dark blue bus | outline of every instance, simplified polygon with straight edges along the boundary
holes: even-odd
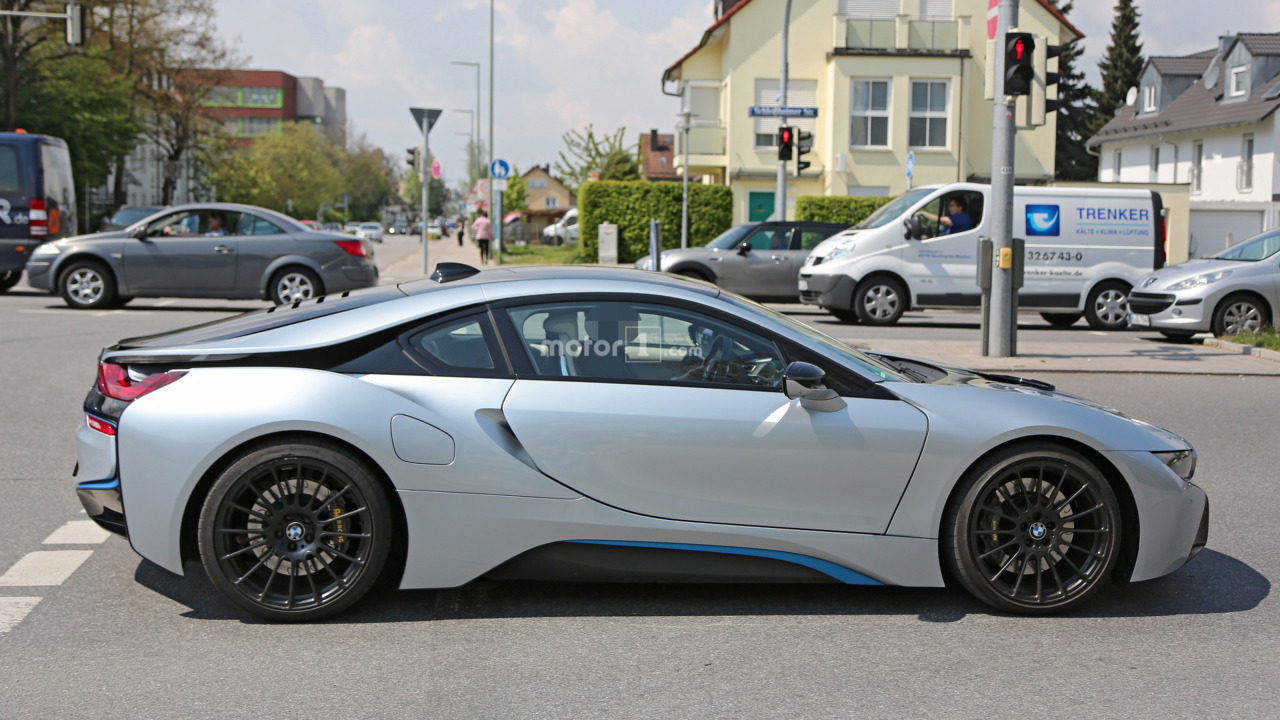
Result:
[[[27,259],[38,244],[76,234],[77,224],[75,191],[68,149],[65,141],[54,137],[17,132],[0,134],[0,292],[7,291],[18,282]]]

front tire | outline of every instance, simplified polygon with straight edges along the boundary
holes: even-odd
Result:
[[[1030,443],[1010,447],[986,460],[968,473],[943,519],[943,559],[959,583],[980,600],[1003,611],[1024,614],[1048,614],[1075,609],[1101,589],[1117,562],[1122,532],[1120,507],[1114,492],[1100,470],[1081,454],[1052,443]]]
[[[338,614],[360,599],[376,583],[391,549],[392,520],[387,497],[372,469],[336,445],[315,439],[262,445],[247,452],[220,474],[202,506],[198,529],[199,558],[214,585],[235,604],[253,614],[274,621],[312,621]]]
[[[1130,288],[1127,284],[1117,281],[1105,281],[1095,286],[1088,296],[1085,308],[1085,317],[1089,325],[1096,330],[1124,330],[1128,323],[1128,312],[1127,299]]]
[[[110,271],[99,262],[88,260],[80,260],[74,262],[61,273],[58,283],[59,292],[68,306],[78,309],[97,309],[109,307],[115,302],[117,290],[114,277]]]
[[[1267,306],[1252,295],[1238,294],[1229,296],[1219,303],[1214,312],[1212,323],[1212,331],[1216,338],[1243,333],[1260,333],[1270,325],[1270,314]]]
[[[270,298],[276,305],[283,305],[313,299],[323,294],[323,288],[319,279],[313,271],[300,267],[288,267],[277,272],[273,277],[270,283]]]
[[[897,323],[905,311],[909,301],[906,291],[897,280],[886,277],[872,277],[860,283],[854,293],[854,309],[860,321],[868,325],[891,325]]]

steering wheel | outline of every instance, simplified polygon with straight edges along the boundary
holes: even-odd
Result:
[[[720,364],[729,353],[731,339],[726,335],[721,334],[714,339],[708,351],[703,363],[701,379],[705,382],[709,382],[713,381],[713,376],[716,374],[715,367]]]

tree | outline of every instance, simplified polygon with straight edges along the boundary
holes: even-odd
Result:
[[[1058,59],[1058,99],[1062,106],[1058,112],[1056,121],[1055,176],[1061,180],[1094,180],[1097,176],[1097,157],[1089,153],[1084,143],[1092,134],[1098,111],[1094,99],[1095,90],[1087,84],[1084,74],[1075,67],[1084,50],[1081,40],[1077,38],[1064,45]],[[1074,0],[1051,0],[1066,17],[1073,9]]]
[[[370,144],[362,133],[353,143],[343,162],[343,179],[345,190],[350,195],[350,212],[353,217],[374,217],[392,194],[397,181],[395,168],[390,157],[381,149]]]
[[[1137,86],[1144,63],[1142,55],[1142,44],[1138,41],[1139,33],[1138,21],[1140,16],[1133,0],[1119,0],[1114,8],[1116,15],[1112,24],[1109,44],[1103,58],[1099,64],[1102,86],[1093,96],[1098,109],[1094,125],[1090,134],[1097,131],[1114,117],[1116,111],[1123,106],[1129,89]]]
[[[508,180],[507,190],[503,194],[502,204],[504,212],[524,211],[528,207],[527,185],[517,168],[513,167]]]
[[[322,204],[340,199],[344,185],[341,171],[342,153],[323,133],[312,125],[303,123],[285,123],[281,132],[265,135],[256,139],[249,152],[250,158],[265,180],[254,190],[262,201],[258,204],[284,211],[291,200],[293,216],[303,218],[315,218]]]
[[[62,23],[48,22],[44,19],[16,16],[2,16],[0,20],[0,121],[7,132],[20,125],[20,108],[27,106],[42,88],[42,70],[47,66],[74,55],[77,51],[65,46],[62,39]],[[0,0],[0,9],[8,11],[33,12],[46,12],[52,9],[47,3],[36,0]]]
[[[584,131],[572,130],[562,136],[566,149],[560,152],[555,163],[555,171],[562,181],[575,192],[584,181],[588,180],[591,172],[600,172],[600,179],[623,180],[640,180],[639,168],[634,152],[637,146],[624,144],[626,128],[622,127],[610,135],[597,137],[591,124]]]

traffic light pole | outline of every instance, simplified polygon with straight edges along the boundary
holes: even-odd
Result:
[[[430,125],[430,120],[424,115],[422,124],[423,142],[423,156],[418,164],[418,170],[422,178],[422,195],[421,232],[420,236],[422,243],[422,272],[424,277],[429,275],[428,252],[429,241],[427,229],[428,220],[430,173],[427,169],[430,157],[428,140]]]
[[[788,107],[788,50],[789,20],[791,5],[791,0],[785,0],[784,7],[784,15],[781,36],[781,61],[779,91],[779,107]],[[775,208],[776,219],[786,221],[786,187],[787,177],[786,160],[779,156],[777,168],[777,181],[775,200]]]
[[[1018,0],[999,0],[994,59],[997,84],[993,106],[992,205],[991,209],[993,246],[990,300],[990,324],[983,327],[983,353],[998,357],[1012,357],[1015,353],[1017,312],[1017,303],[1012,254],[1015,116],[1015,96],[1006,96],[1003,85],[1006,74],[1006,37],[1008,29],[1017,25]]]

